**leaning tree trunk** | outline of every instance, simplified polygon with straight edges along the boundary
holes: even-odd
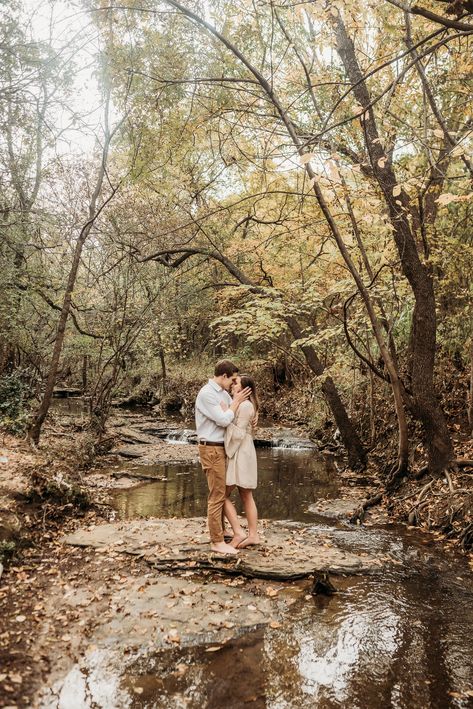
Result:
[[[42,400],[28,432],[28,437],[36,446],[39,442],[42,426],[45,420],[49,410],[56,381],[59,364],[64,341],[67,322],[70,310],[72,297],[84,244],[90,231],[93,221],[89,221],[82,230],[75,247],[73,261],[69,275],[54,343],[54,347]]]
[[[367,456],[366,451],[342,400],[334,381],[330,376],[326,376],[322,384],[322,390],[337,425],[343,445],[347,453],[350,467],[354,469],[364,468],[367,463]],[[323,375],[325,367],[312,346],[304,344],[301,348],[310,369],[319,377]],[[296,318],[291,316],[285,319],[296,341],[304,336]]]

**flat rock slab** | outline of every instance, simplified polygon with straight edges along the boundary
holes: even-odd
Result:
[[[246,577],[281,580],[304,578],[317,571],[325,570],[333,574],[353,574],[379,571],[381,564],[377,557],[366,552],[355,553],[337,545],[335,536],[310,524],[274,521],[261,521],[262,545],[242,550],[237,557],[218,555],[210,550],[205,518],[188,519],[153,519],[112,523],[83,529],[65,537],[65,543],[73,545],[108,549],[140,556],[153,567],[163,572],[206,569],[217,571],[233,576],[241,575]]]
[[[125,458],[132,459],[145,457],[148,452],[148,447],[144,445],[134,444],[129,446],[123,446],[113,449],[111,452],[119,455]]]
[[[277,629],[282,626],[287,611],[296,602],[304,603],[303,588],[275,588],[258,581],[259,586],[250,590],[243,589],[244,579],[222,579],[218,582],[197,582],[189,578],[164,575],[152,578],[148,575],[123,577],[122,586],[107,593],[107,589],[73,588],[65,591],[63,601],[79,611],[85,606],[93,606],[98,591],[106,597],[106,606],[103,605],[88,628],[89,645],[78,661],[65,676],[61,673],[43,693],[39,706],[43,709],[82,707],[101,707],[110,709],[145,705],[131,701],[126,689],[123,693],[120,688],[128,667],[149,654],[198,646],[210,653],[220,650],[227,642],[251,631],[266,627]],[[175,706],[171,699],[169,706]]]
[[[323,500],[309,506],[308,511],[311,513],[324,517],[334,519],[350,519],[365,501],[362,499],[343,499],[339,498],[335,499]]]
[[[120,428],[118,432],[120,437],[123,441],[127,443],[137,444],[152,444],[155,442],[155,438],[140,431],[125,426]]]
[[[156,648],[174,645],[188,646],[209,643],[223,643],[239,634],[265,625],[278,617],[285,604],[284,600],[267,596],[257,596],[242,588],[216,583],[193,582],[189,579],[170,576],[161,576],[157,579],[133,578],[128,585],[116,593],[110,601],[114,611],[97,626],[93,635],[93,642],[114,647],[115,643],[139,646],[148,641]]]

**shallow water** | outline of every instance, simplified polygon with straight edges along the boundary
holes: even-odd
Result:
[[[179,709],[238,709],[245,707],[276,709],[342,708],[365,709],[436,709],[473,707],[473,577],[463,557],[436,548],[431,537],[399,526],[359,527],[323,520],[306,513],[308,505],[322,498],[337,496],[337,468],[311,451],[259,449],[259,484],[255,495],[261,517],[311,522],[327,532],[347,551],[368,552],[390,561],[389,570],[370,577],[333,578],[338,593],[329,598],[307,596],[307,583],[291,584],[285,592],[296,600],[286,614],[281,627],[255,630],[209,653],[208,641],[197,647],[162,650],[143,648],[133,660],[115,656],[112,651],[97,651],[86,666],[76,666],[64,682],[58,698],[43,706],[70,709],[174,708]],[[204,476],[197,464],[154,466],[153,471],[164,479],[114,493],[113,503],[120,518],[189,516],[205,516],[207,491]],[[124,473],[135,465],[126,463]]]
[[[446,605],[442,589],[432,588],[430,580],[416,578],[402,583],[389,579],[358,579],[338,582],[339,593],[329,600],[318,598],[299,602],[292,612],[291,621],[278,630],[257,631],[227,645],[215,653],[208,653],[205,648],[190,648],[184,651],[162,652],[144,658],[129,667],[122,681],[122,686],[143,688],[143,693],[133,706],[148,707],[207,707],[211,709],[247,706],[276,709],[351,707],[355,709],[394,707],[401,709],[461,707],[471,706],[467,699],[454,698],[450,693],[471,685],[473,669],[470,634],[473,612],[454,593],[447,607],[439,614],[438,607]],[[185,666],[176,675],[176,667],[179,663]]]
[[[338,488],[334,463],[330,464],[312,451],[263,448],[257,450],[258,466],[258,487],[254,494],[261,518],[276,519],[307,520],[306,509],[309,504],[322,497],[336,497]],[[152,466],[136,466],[136,470],[146,471],[163,479],[156,482],[148,482],[130,489],[118,491],[113,495],[113,504],[122,519],[141,517],[193,517],[206,515],[207,487],[205,476],[198,463],[168,464]],[[125,472],[133,467],[130,463],[121,467]],[[232,496],[240,510],[237,492]]]

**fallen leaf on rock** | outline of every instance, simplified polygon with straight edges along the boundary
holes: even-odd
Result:
[[[273,597],[277,595],[278,594],[278,590],[270,586],[268,586],[266,590],[266,595],[270,596],[268,597]]]
[[[171,629],[167,636],[164,638],[169,642],[179,644],[180,644],[180,637],[178,633],[172,629]]]
[[[207,648],[206,647],[205,652],[215,652],[221,649],[222,646],[211,646]]]
[[[24,622],[26,619],[27,618],[23,615],[19,615],[14,619],[18,622]]]
[[[282,627],[282,625],[280,622],[273,620],[271,622],[270,620],[269,626],[274,629],[276,629]]]
[[[133,690],[136,694],[142,694],[144,690],[142,687],[134,687]]]
[[[187,671],[188,670],[188,666],[182,663],[181,663],[176,666],[176,670],[172,673],[176,676],[180,676],[184,675]]]

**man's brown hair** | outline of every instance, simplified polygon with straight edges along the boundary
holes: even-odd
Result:
[[[234,363],[229,360],[224,359],[217,362],[215,366],[214,374],[216,377],[224,375],[227,375],[227,377],[231,377],[240,370]]]

